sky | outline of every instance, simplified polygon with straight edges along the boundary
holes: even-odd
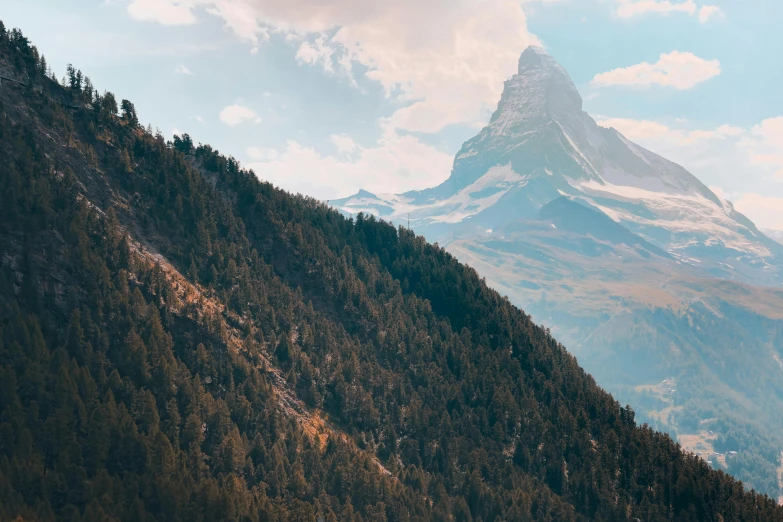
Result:
[[[763,228],[783,230],[783,33],[776,22],[783,19],[783,3],[774,0],[356,0],[14,0],[2,0],[0,19],[9,27],[19,27],[43,53],[59,77],[69,62],[86,73],[97,87],[133,101],[141,120],[169,137],[183,132],[236,158],[262,178],[284,188],[326,200],[353,194],[360,188],[379,194],[431,187],[448,178],[455,152],[487,122],[499,99],[504,81],[515,72],[518,55],[529,45],[541,45],[570,72],[584,100],[584,109],[602,125],[615,127],[632,140],[682,165]]]

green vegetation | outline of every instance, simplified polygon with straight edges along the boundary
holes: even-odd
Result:
[[[729,304],[710,307],[695,303],[686,310],[678,313],[671,310],[657,309],[647,313],[638,311],[636,332],[650,332],[643,324],[661,324],[660,330],[673,333],[671,337],[638,333],[633,338],[633,349],[628,349],[629,338],[607,343],[615,352],[625,354],[610,361],[582,361],[588,367],[602,368],[596,377],[620,398],[636,407],[640,419],[673,434],[691,434],[700,432],[700,421],[710,420],[710,429],[719,436],[714,450],[721,453],[736,451],[740,455],[727,461],[729,472],[760,491],[776,496],[780,491],[777,475],[783,441],[783,418],[774,413],[783,411],[783,385],[779,378],[781,368],[772,356],[780,345],[783,321],[770,319]],[[676,389],[668,396],[666,404],[660,404],[660,397],[636,392],[624,384],[644,373],[643,363],[650,374],[650,382],[665,376],[676,379]],[[657,414],[668,406],[676,408],[663,423]],[[682,344],[675,344],[674,335]]]
[[[45,62],[19,31],[8,32],[0,25],[0,64],[27,85],[0,86],[0,520],[36,520],[434,520],[780,520],[783,514],[768,497],[745,491],[740,483],[681,450],[668,436],[636,425],[634,413],[601,390],[560,344],[449,254],[410,232],[363,216],[351,221],[311,199],[293,196],[260,181],[229,158],[182,135],[169,142],[140,128],[132,103],[97,93],[80,71],[70,68],[66,87],[46,77]],[[310,429],[325,417],[324,430]]]
[[[717,452],[735,451],[741,455],[724,468],[751,488],[775,497],[782,494],[777,475],[783,439],[783,292],[775,288],[755,287],[736,282],[698,277],[674,262],[648,260],[625,249],[614,250],[618,235],[596,244],[603,228],[589,240],[567,231],[567,224],[559,221],[556,230],[546,227],[520,224],[521,230],[501,230],[506,239],[458,240],[445,247],[457,257],[473,260],[492,286],[508,294],[511,302],[522,306],[536,321],[551,327],[554,334],[578,358],[579,364],[622,404],[631,404],[638,420],[681,440],[682,435],[698,435],[704,422],[709,422],[710,432],[730,442]],[[608,248],[610,253],[594,259],[582,254]],[[541,288],[519,284],[520,279],[541,282]],[[609,231],[617,225],[610,220]]]

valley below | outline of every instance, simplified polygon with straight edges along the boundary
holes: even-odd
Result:
[[[783,290],[756,287],[737,282],[700,278],[694,268],[671,260],[651,259],[636,252],[603,244],[608,253],[596,257],[573,251],[581,239],[562,231],[549,233],[544,239],[529,230],[515,235],[500,231],[503,239],[491,237],[460,239],[446,245],[448,250],[486,276],[488,282],[533,316],[534,320],[550,329],[590,373],[623,404],[631,404],[641,421],[672,435],[687,449],[767,493],[778,496],[778,455],[783,445],[783,320]]]

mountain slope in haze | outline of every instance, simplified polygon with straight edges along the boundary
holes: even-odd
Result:
[[[758,230],[754,224],[681,167],[633,143],[613,129],[601,128],[582,108],[582,100],[565,70],[540,48],[528,48],[520,57],[517,73],[506,82],[498,107],[487,125],[457,152],[450,178],[435,188],[398,195],[374,195],[364,191],[331,204],[347,213],[368,212],[402,224],[410,218],[411,227],[477,270],[494,287],[551,329],[602,386],[634,406],[642,420],[672,434],[706,459],[719,456],[719,466],[771,495],[783,494],[776,478],[783,444],[783,316],[781,246]]]
[[[498,227],[514,219],[534,219],[542,206],[562,195],[586,202],[654,245],[690,264],[697,264],[711,275],[757,284],[782,284],[783,247],[760,233],[754,224],[683,168],[629,141],[616,130],[600,127],[582,108],[582,101],[567,72],[540,48],[531,47],[521,54],[517,74],[507,80],[497,109],[481,132],[464,144],[456,156],[450,178],[435,188],[395,195],[374,195],[364,191],[331,204],[353,214],[362,210],[400,223],[410,218],[412,227],[429,238],[443,242],[447,238]]]
[[[783,230],[766,229],[761,231],[770,238],[782,244],[783,244]]]
[[[729,471],[755,487],[775,495],[780,491],[777,478],[782,443],[783,351],[783,291],[700,277],[698,270],[625,244],[595,239],[600,233],[585,235],[538,221],[514,224],[480,238],[457,239],[448,245],[449,251],[487,277],[488,284],[524,307],[536,320],[550,327],[589,372],[621,401],[633,405],[639,419],[671,434],[706,459],[719,457],[719,468]]]
[[[68,88],[42,77],[43,60],[19,32],[6,33],[0,24],[0,65],[26,85],[0,85],[0,282],[0,518],[34,520],[518,520],[777,520],[783,515],[770,498],[743,490],[742,484],[684,452],[667,436],[635,425],[633,412],[601,390],[559,343],[447,253],[409,232],[372,219],[349,220],[315,201],[278,191],[207,146],[194,147],[187,135],[168,143],[140,128],[132,104],[123,100],[121,117],[112,93],[94,94],[77,70]]]
[[[540,220],[551,222],[552,228],[581,235],[589,235],[594,242],[605,241],[613,245],[622,245],[633,248],[644,257],[657,256],[664,258],[669,258],[666,252],[652,245],[646,241],[610,219],[603,213],[565,197],[559,197],[543,206],[539,213]]]

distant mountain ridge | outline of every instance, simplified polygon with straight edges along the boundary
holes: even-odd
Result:
[[[444,241],[500,226],[518,219],[535,219],[540,208],[562,195],[586,203],[683,262],[703,268],[709,275],[771,286],[783,282],[783,247],[765,236],[752,222],[719,197],[684,168],[629,141],[616,130],[600,127],[582,108],[582,99],[566,71],[540,47],[529,47],[520,57],[517,73],[505,82],[501,99],[487,126],[475,137],[465,142],[455,158],[450,178],[434,188],[394,195],[375,195],[363,190],[351,197],[333,201],[332,205],[349,213],[368,212],[395,221],[410,219],[412,227],[432,240]]]

